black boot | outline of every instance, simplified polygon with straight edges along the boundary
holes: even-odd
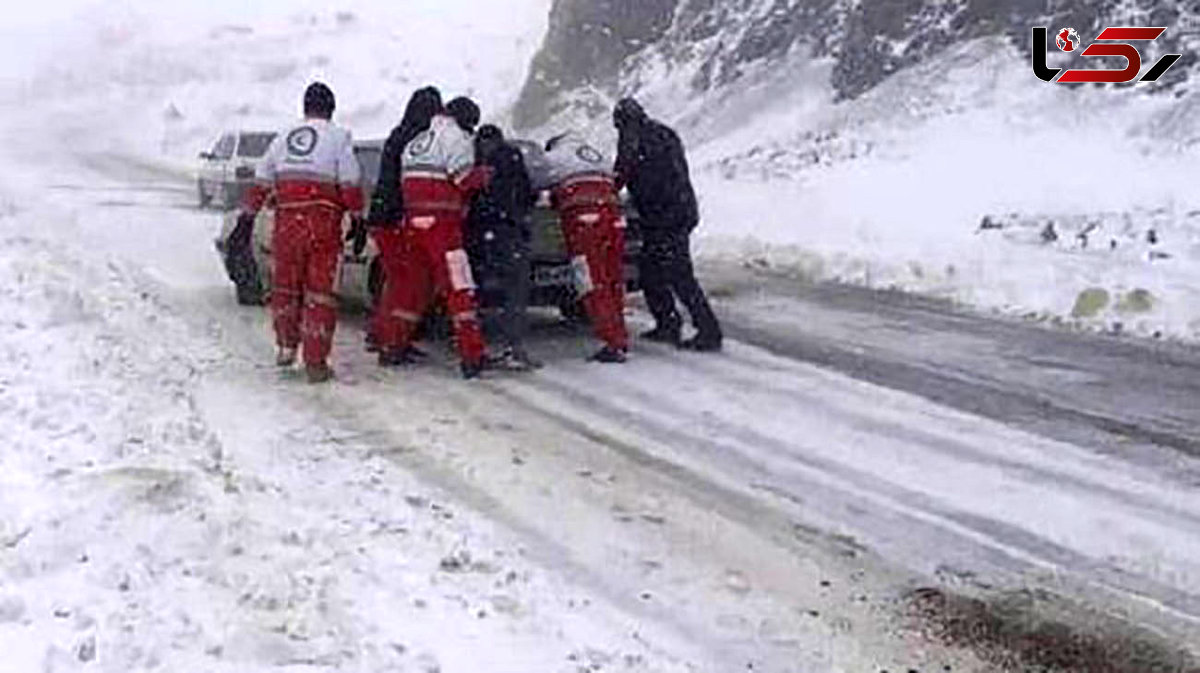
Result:
[[[607,345],[589,358],[589,361],[607,364],[616,364],[625,363],[627,359],[626,351],[622,349],[616,349],[608,346]]]
[[[298,348],[292,347],[278,347],[277,354],[276,365],[281,368],[290,368],[296,365]]]
[[[695,336],[679,344],[680,349],[698,352],[718,352],[722,350],[723,342],[722,336],[718,334],[710,334],[700,333]]]
[[[378,364],[382,367],[398,367],[413,364],[414,360],[407,350],[381,350],[378,356]]]
[[[310,384],[319,384],[329,382],[333,377],[333,370],[327,365],[327,364],[306,365],[306,369],[307,379]]]
[[[523,349],[515,348],[508,348],[499,354],[485,358],[485,367],[493,370],[517,372],[528,372],[543,368],[543,363],[531,357]]]
[[[463,378],[466,380],[472,380],[480,377],[484,369],[484,364],[482,361],[478,362],[470,362],[464,361],[460,363],[460,368]]]
[[[653,329],[643,333],[639,336],[643,339],[654,342],[679,346],[681,339],[681,332],[679,327],[673,327],[658,325]]]

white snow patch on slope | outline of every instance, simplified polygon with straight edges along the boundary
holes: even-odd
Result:
[[[80,10],[73,20],[53,25],[59,38],[41,66],[12,74],[0,88],[0,101],[35,109],[54,124],[76,126],[75,142],[93,149],[191,161],[225,129],[274,129],[298,117],[303,87],[317,79],[330,83],[338,98],[337,119],[361,138],[382,137],[398,122],[411,91],[428,84],[439,85],[447,97],[462,94],[475,96],[488,118],[502,118],[514,99],[548,16],[549,0],[451,6],[425,0],[385,5],[349,0],[321,8],[277,2],[235,11],[223,6],[134,4],[112,13],[106,6]]]
[[[1090,326],[1200,339],[1200,258],[1196,245],[1200,238],[1200,198],[1195,193],[1196,140],[1185,133],[1153,140],[1140,133],[1179,103],[1109,89],[1072,91],[1043,84],[1029,73],[1027,64],[992,41],[980,41],[891,80],[858,101],[830,109],[821,117],[787,125],[776,115],[697,151],[709,250],[733,251],[816,278],[928,293],[972,305]],[[1111,300],[1094,311],[1077,310],[1078,295],[1088,289],[1104,290]],[[1139,289],[1149,293],[1154,306],[1137,308],[1122,299]],[[1006,230],[979,230],[985,216],[1006,226]],[[1058,239],[1044,242],[1041,233],[1051,221]],[[1088,241],[1076,237],[1087,228]]]

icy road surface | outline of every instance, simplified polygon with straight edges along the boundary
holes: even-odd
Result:
[[[862,291],[807,287],[726,267],[707,271],[731,337],[726,354],[700,357],[640,343],[627,367],[584,364],[587,336],[542,321],[533,346],[550,365],[537,375],[463,383],[436,344],[431,364],[383,372],[361,348],[361,321],[349,315],[338,332],[335,384],[315,389],[272,368],[272,340],[264,311],[237,307],[211,247],[218,216],[194,209],[188,180],[112,155],[83,155],[41,182],[50,206],[16,198],[5,209],[0,257],[0,422],[8,439],[0,458],[0,648],[3,670],[353,671],[786,671],[995,670],[971,651],[928,641],[903,613],[903,596],[919,586],[936,586],[980,595],[1035,586],[1113,612],[1187,645],[1200,635],[1200,354],[1182,348],[1084,336],[958,314],[937,304]]]

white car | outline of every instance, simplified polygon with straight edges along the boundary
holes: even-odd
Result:
[[[260,132],[240,131],[224,133],[216,142],[210,151],[200,153],[201,164],[197,176],[197,192],[200,207],[205,208],[215,203],[226,209],[236,209],[245,190],[254,179],[257,166],[263,159],[276,134],[272,132]]]

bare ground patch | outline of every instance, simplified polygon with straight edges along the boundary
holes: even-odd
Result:
[[[1063,604],[1058,598],[1039,591],[1017,591],[982,599],[957,595],[935,588],[919,588],[905,596],[906,614],[928,638],[953,646],[968,648],[1001,671],[1050,673],[1200,673],[1200,662],[1189,652],[1147,629],[1077,606]]]

